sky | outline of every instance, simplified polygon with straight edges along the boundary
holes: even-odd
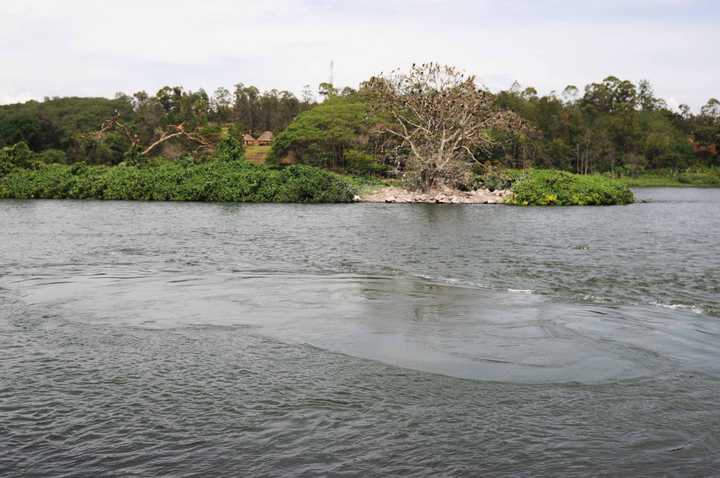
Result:
[[[542,94],[563,90],[566,85],[583,86],[611,75],[636,82],[648,78],[658,95],[674,106],[684,103],[696,110],[711,97],[720,97],[720,64],[718,60],[720,0],[607,0],[597,1],[541,0],[352,0],[118,0],[0,0],[0,104],[53,96],[113,96],[118,92],[155,91],[165,85],[180,85],[192,90],[203,88],[212,93],[219,85],[229,88],[238,83],[252,84],[263,90],[274,88],[289,90],[299,95],[306,83],[314,87],[330,78],[330,61],[334,62],[334,85],[354,87],[372,75],[429,61],[453,65],[477,76],[482,84],[495,91],[508,88],[515,82],[537,88]]]

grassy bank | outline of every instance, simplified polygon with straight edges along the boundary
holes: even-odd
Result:
[[[90,199],[113,200],[190,201],[226,202],[290,202],[313,203],[351,202],[357,188],[346,178],[323,170],[307,166],[293,166],[280,170],[272,169],[242,161],[211,160],[203,163],[182,164],[168,161],[161,161],[145,166],[87,166],[82,164],[68,165],[53,164],[33,169],[16,169],[0,179],[0,198],[11,199]]]
[[[720,187],[720,169],[703,169],[701,170],[689,170],[681,173],[671,172],[663,172],[642,174],[635,177],[621,177],[617,179],[630,187]]]
[[[252,146],[246,146],[244,154],[246,161],[259,165],[264,165],[271,148],[270,146],[260,146],[254,145]]]
[[[578,175],[562,171],[552,170],[528,170],[519,173],[514,171],[510,176],[510,187],[513,192],[512,197],[507,200],[507,204],[529,206],[608,205],[628,204],[634,202],[634,196],[627,185],[617,180],[598,175]]]

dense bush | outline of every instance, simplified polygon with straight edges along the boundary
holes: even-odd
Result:
[[[227,161],[238,161],[245,158],[245,151],[243,143],[239,140],[229,134],[217,144],[216,153],[217,158]]]
[[[66,153],[64,151],[56,149],[48,149],[39,153],[35,154],[34,161],[41,164],[63,164],[68,162]]]
[[[182,164],[166,161],[162,161],[143,167],[121,165],[113,167],[76,164],[71,166],[58,164],[42,166],[37,169],[16,169],[0,180],[0,198],[33,199],[95,199],[118,200],[197,201],[242,202],[304,202],[311,203],[352,201],[355,191],[351,183],[335,174],[307,166],[293,166],[278,171],[240,161],[212,160],[197,164]]]
[[[33,157],[33,153],[25,142],[21,142],[11,146],[0,148],[0,178],[17,168],[30,168]]]
[[[508,200],[509,204],[529,206],[576,205],[611,205],[632,203],[634,199],[632,191],[622,182],[602,176],[588,175],[577,175],[561,171],[551,170],[528,170],[513,181],[512,186],[513,196]]]

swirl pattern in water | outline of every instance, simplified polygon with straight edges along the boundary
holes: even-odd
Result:
[[[56,475],[183,476],[470,475],[712,475],[719,467],[720,339],[720,190],[656,190],[638,193],[652,202],[622,207],[534,209],[479,206],[406,205],[237,205],[79,202],[0,202],[0,472],[4,476]]]

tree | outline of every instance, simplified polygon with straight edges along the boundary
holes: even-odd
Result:
[[[579,94],[579,89],[574,85],[567,85],[563,91],[562,98],[566,102],[564,103],[572,104],[576,101]]]
[[[526,88],[522,91],[521,96],[524,99],[530,101],[537,100],[538,94],[538,93],[537,89],[531,86]]]
[[[715,98],[711,98],[706,104],[702,106],[700,114],[692,119],[693,127],[693,135],[700,148],[698,151],[704,158],[720,157],[718,152],[720,144],[720,102]]]
[[[314,93],[313,92],[310,86],[311,85],[305,84],[303,88],[301,96],[302,102],[308,104],[308,105],[313,104],[316,102]]]
[[[47,149],[60,149],[65,150],[71,145],[73,136],[78,133],[92,131],[105,119],[116,112],[125,119],[132,115],[132,104],[126,96],[114,99],[66,97],[49,99],[41,102],[31,101],[20,104],[0,105],[0,147],[12,145],[22,141],[28,144],[31,149],[38,152]]]
[[[150,140],[148,144],[143,142],[141,138],[134,130],[132,126],[124,123],[117,114],[102,123],[101,128],[97,132],[79,135],[78,142],[88,155],[87,148],[93,149],[102,146],[107,147],[108,140],[117,145],[123,143],[122,151],[132,159],[143,157],[150,157],[157,149],[161,145],[172,139],[177,139],[196,146],[196,151],[208,152],[214,150],[216,145],[193,128],[186,127],[184,123],[172,124],[165,127],[156,129],[155,134]]]
[[[600,113],[614,113],[623,112],[635,109],[637,102],[637,92],[636,88],[632,82],[625,80],[621,80],[613,76],[609,76],[600,83],[596,83],[586,86],[585,93],[583,101],[586,107],[591,108]]]
[[[232,95],[225,87],[220,87],[216,89],[212,102],[212,110],[217,121],[225,122],[230,121],[232,109]]]
[[[720,101],[715,98],[711,98],[706,104],[702,106],[701,111],[701,115],[709,118],[713,120],[720,120]]]
[[[362,174],[381,171],[382,167],[375,158],[371,138],[371,129],[377,121],[370,115],[367,100],[359,94],[349,96],[334,96],[311,109],[302,113],[283,131],[275,137],[269,157],[269,163],[275,165],[282,163],[288,157],[299,163]]]
[[[242,83],[235,85],[234,98],[234,121],[241,123],[248,129],[252,131],[257,131],[258,127],[258,98],[260,94],[259,90],[253,86],[246,86]]]
[[[495,144],[493,132],[499,130],[511,130],[520,128],[522,123],[516,114],[496,108],[494,96],[477,86],[474,76],[468,76],[453,67],[430,63],[413,65],[408,74],[395,71],[388,76],[372,78],[365,86],[371,95],[371,105],[380,117],[391,119],[381,127],[410,151],[407,163],[406,178],[410,185],[425,190],[440,186],[464,187],[469,181],[468,175],[472,161],[479,162],[476,154],[480,151],[489,151]]]
[[[230,135],[218,142],[216,149],[216,156],[221,159],[227,161],[239,161],[245,159],[245,152],[243,143],[234,137]]]
[[[690,107],[686,104],[680,104],[678,108],[682,120],[687,121],[692,117],[692,115]]]
[[[642,110],[646,112],[650,111],[654,111],[660,108],[660,101],[654,95],[654,91],[649,81],[647,80],[641,80],[638,86],[638,90],[637,95],[638,102]]]
[[[338,95],[338,91],[332,83],[326,82],[322,82],[319,86],[318,91],[319,95],[325,98],[327,98]]]

